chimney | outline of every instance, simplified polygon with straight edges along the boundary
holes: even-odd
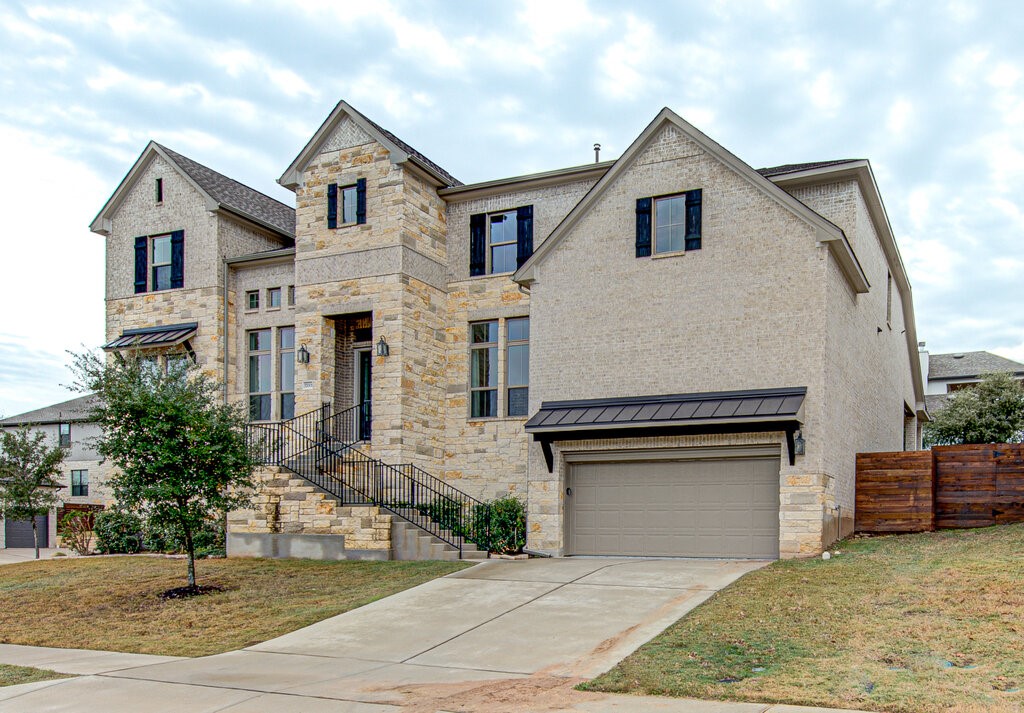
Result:
[[[595,163],[600,163],[599,153],[600,155],[601,143],[595,143],[594,146],[595,159]]]
[[[924,382],[925,393],[930,393],[928,389],[929,373],[929,353],[926,347],[926,342],[922,341],[918,342],[919,356],[921,367],[922,378]]]

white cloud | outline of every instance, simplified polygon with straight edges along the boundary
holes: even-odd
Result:
[[[905,134],[910,127],[913,116],[913,104],[907,99],[902,97],[893,102],[887,115],[886,126],[889,132],[897,138]]]
[[[825,118],[834,117],[842,107],[844,99],[836,75],[830,70],[825,70],[820,72],[815,76],[807,87],[807,96],[813,107],[820,112],[819,118]]]
[[[660,84],[650,70],[660,53],[660,47],[657,35],[652,24],[631,14],[626,17],[624,33],[621,39],[611,45],[603,54],[598,63],[600,74],[597,79],[599,92],[614,99],[622,101],[637,99],[642,93],[656,91]]]

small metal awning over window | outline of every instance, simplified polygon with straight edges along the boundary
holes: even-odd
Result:
[[[173,346],[182,344],[195,335],[198,327],[197,322],[126,330],[120,336],[103,346],[103,350],[116,350],[130,348],[152,348]]]
[[[800,428],[802,407],[807,387],[790,388],[685,394],[551,402],[542,403],[540,410],[528,420],[524,429],[543,445],[550,472],[553,467],[553,457],[549,444],[554,441],[606,438],[621,438],[684,434],[729,433],[760,431],[785,431],[792,465],[793,461],[793,433]]]

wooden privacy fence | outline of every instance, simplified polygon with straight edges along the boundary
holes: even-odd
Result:
[[[936,447],[929,451],[912,451],[857,454],[855,528],[859,532],[885,533],[925,531],[942,528],[978,527],[1024,521],[1024,444],[981,444]]]

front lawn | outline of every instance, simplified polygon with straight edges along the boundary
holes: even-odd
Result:
[[[103,557],[29,562],[0,567],[0,643],[185,656],[202,656],[232,650],[261,642],[468,566],[462,562],[328,562],[300,560],[225,559],[197,561],[198,584],[215,586],[224,590],[188,599],[160,599],[161,592],[185,584],[185,561],[152,557]]]
[[[849,540],[837,545],[842,554],[826,562],[820,559],[779,562],[748,575],[701,606],[604,675],[583,687],[588,690],[810,705],[915,713],[946,711],[1024,711],[1024,524],[988,528]]]
[[[48,670],[12,665],[0,664],[0,687],[9,686],[42,681],[69,677],[67,675]]]

